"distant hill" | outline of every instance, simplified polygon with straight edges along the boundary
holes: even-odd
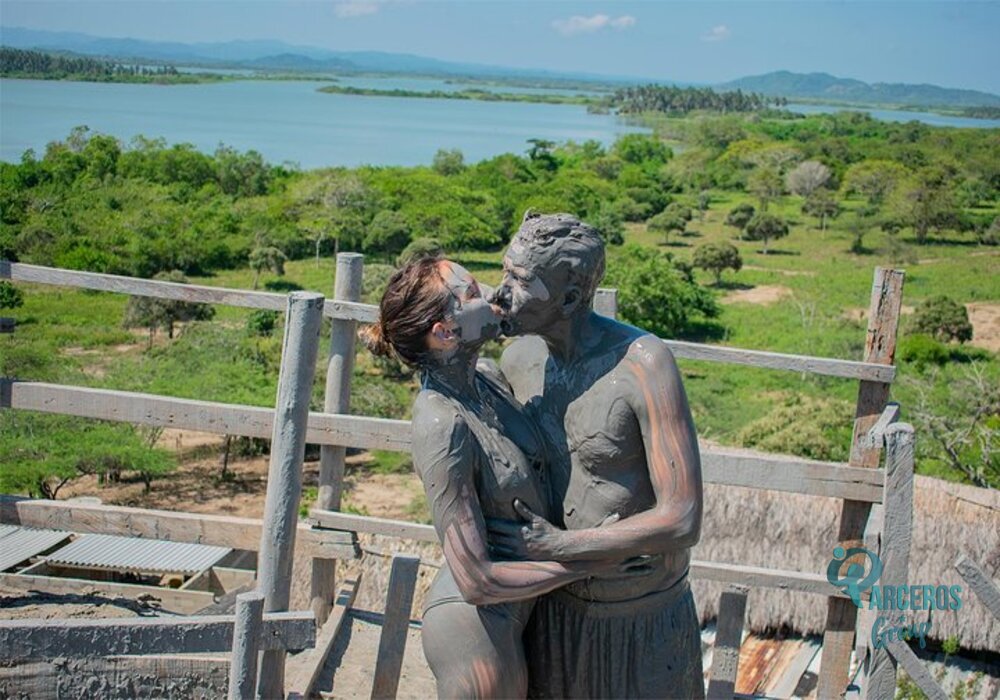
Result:
[[[778,71],[761,75],[742,78],[716,86],[720,88],[757,92],[770,96],[782,96],[792,100],[797,98],[823,101],[918,106],[970,107],[977,106],[1000,106],[1000,96],[980,91],[948,88],[927,84],[877,83],[870,84],[859,80],[836,77],[826,73],[814,73],[804,74],[785,71]]]

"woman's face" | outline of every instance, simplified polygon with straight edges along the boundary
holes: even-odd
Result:
[[[476,281],[470,273],[458,264],[444,260],[438,263],[438,269],[445,287],[450,295],[445,319],[442,325],[451,335],[455,346],[472,347],[477,348],[487,341],[499,337],[501,317],[499,308],[492,305],[484,299]]]

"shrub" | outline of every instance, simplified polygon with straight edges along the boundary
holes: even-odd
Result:
[[[736,273],[742,268],[742,259],[737,248],[731,244],[723,242],[721,243],[711,243],[700,246],[695,250],[693,262],[694,266],[710,272],[715,276],[716,285],[720,284],[722,272],[726,269],[731,269]]]
[[[973,336],[973,328],[968,316],[967,308],[944,295],[928,298],[917,307],[910,323],[910,332],[926,334],[942,342],[953,340],[964,342],[971,340]]]
[[[278,316],[278,312],[262,309],[258,309],[251,312],[247,319],[246,327],[248,335],[262,337],[268,337],[272,335],[277,325]]]
[[[948,348],[929,335],[921,333],[907,336],[899,343],[898,354],[900,361],[914,364],[918,369],[922,369],[928,365],[942,365],[948,362],[950,355]]]
[[[619,310],[624,321],[662,337],[675,337],[684,333],[696,320],[718,316],[719,309],[712,295],[693,281],[691,268],[674,260],[669,254],[628,243],[611,263],[604,284],[619,289]]]
[[[735,228],[742,232],[755,215],[755,209],[750,203],[741,203],[729,211],[725,220],[725,224]]]
[[[265,290],[281,293],[286,293],[303,290],[302,286],[292,281],[283,279],[272,279],[265,281],[264,286]]]
[[[396,259],[396,264],[401,267],[414,260],[425,257],[433,257],[442,255],[444,251],[443,247],[437,239],[424,237],[415,239],[407,245]]]
[[[765,213],[761,213],[754,216],[746,226],[745,234],[748,239],[758,241],[763,241],[764,245],[763,252],[767,253],[767,247],[769,240],[780,238],[787,236],[789,232],[788,224],[781,218],[775,215]]]
[[[24,300],[22,291],[9,282],[5,281],[0,281],[0,309],[13,309],[23,306]]]

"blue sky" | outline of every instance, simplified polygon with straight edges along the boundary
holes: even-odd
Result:
[[[377,50],[412,53],[446,60],[711,83],[774,70],[819,71],[870,81],[927,83],[1000,92],[1000,1],[941,0],[934,2],[856,0],[682,1],[663,0],[590,2],[533,0],[215,0],[105,1],[3,0],[0,13],[2,25],[183,42],[272,39],[339,50]]]

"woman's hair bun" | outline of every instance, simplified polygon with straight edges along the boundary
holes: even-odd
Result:
[[[385,330],[381,320],[376,322],[362,327],[359,332],[359,336],[364,344],[370,352],[377,356],[384,357],[389,357],[395,355],[391,344],[385,336]]]

